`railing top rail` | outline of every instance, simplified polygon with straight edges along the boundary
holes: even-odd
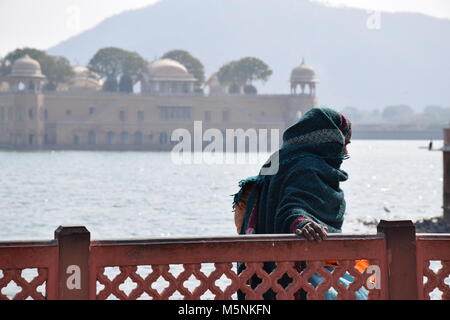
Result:
[[[26,241],[28,240],[21,241],[16,240],[12,241],[0,241],[0,249],[3,248],[15,248],[36,247],[52,247],[57,246],[57,241],[55,240],[36,240]]]
[[[416,237],[417,255],[419,260],[450,260],[450,234],[417,234]]]
[[[440,234],[432,233],[417,233],[416,236],[416,240],[450,240],[450,233],[444,233]]]
[[[244,261],[262,262],[267,261],[308,261],[333,259],[348,260],[365,259],[384,260],[385,238],[381,235],[332,235],[327,240],[320,243],[309,241],[294,235],[260,235],[255,236],[228,237],[222,238],[187,238],[146,240],[142,241],[132,240],[119,241],[115,240],[109,241],[95,241],[91,243],[91,253],[94,258],[93,263],[98,266],[119,265],[175,264]]]
[[[40,245],[28,246],[6,246],[0,247],[0,269],[14,269],[37,268],[42,268],[55,267],[57,263],[57,256],[58,248],[54,245]]]
[[[175,237],[159,238],[137,239],[117,239],[95,240],[91,241],[91,246],[107,246],[130,245],[141,245],[152,244],[156,245],[163,244],[171,244],[184,243],[188,244],[203,243],[221,243],[244,242],[278,242],[282,241],[284,242],[301,241],[306,239],[292,234],[265,234],[263,235],[250,235],[211,237]],[[329,235],[326,241],[364,240],[374,240],[383,239],[384,235],[381,233],[376,234],[335,234]]]

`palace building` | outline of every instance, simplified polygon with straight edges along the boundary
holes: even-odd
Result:
[[[194,121],[202,121],[203,129],[214,128],[223,131],[227,129],[279,129],[281,135],[287,127],[296,122],[300,114],[317,105],[316,90],[317,79],[314,70],[304,63],[293,69],[291,76],[291,93],[271,95],[249,94],[229,94],[228,89],[220,85],[216,75],[212,76],[205,84],[206,93],[199,93],[194,90],[196,80],[183,65],[171,59],[162,59],[151,62],[147,70],[139,79],[141,92],[130,94],[105,92],[101,90],[102,82],[99,76],[84,67],[74,67],[75,76],[67,87],[56,91],[43,91],[43,86],[46,80],[37,61],[27,56],[16,60],[9,75],[0,79],[0,147],[15,149],[82,149],[115,150],[169,150],[177,142],[171,141],[171,134],[175,129],[182,128],[193,131]]]

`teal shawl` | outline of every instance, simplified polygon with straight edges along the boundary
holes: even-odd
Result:
[[[290,233],[290,228],[293,222],[299,218],[304,217],[314,221],[328,228],[329,232],[341,232],[345,209],[346,205],[343,192],[338,184],[348,179],[347,173],[339,168],[343,160],[348,157],[342,152],[345,141],[345,135],[350,129],[350,123],[339,113],[329,108],[313,108],[304,114],[297,123],[288,128],[283,135],[283,145],[277,153],[279,164],[278,173],[271,175],[260,174],[246,179],[239,182],[240,190],[234,196],[233,207],[237,205],[248,188],[252,188],[247,200],[244,221],[239,234],[247,234],[251,233],[264,234]],[[272,157],[263,167],[271,166],[276,158]],[[307,221],[304,221],[297,227],[301,228]]]

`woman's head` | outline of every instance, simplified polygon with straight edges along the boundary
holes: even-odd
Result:
[[[350,142],[351,134],[351,122],[342,114],[329,108],[312,108],[301,117],[298,122],[287,129],[283,135],[283,145],[306,144],[338,143],[343,148]]]
[[[351,127],[350,129],[346,135],[345,136],[345,140],[344,144],[345,143],[343,147],[343,151],[342,152],[346,155],[350,154],[349,153],[347,149],[347,145],[351,143],[351,139],[352,133]]]
[[[351,127],[351,122],[347,120],[347,118],[341,113],[339,113],[339,114],[341,118],[341,124],[339,128],[342,133],[344,136],[344,144],[342,152],[346,155],[348,155],[347,145],[351,143],[352,130]]]

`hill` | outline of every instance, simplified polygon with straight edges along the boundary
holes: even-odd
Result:
[[[300,64],[302,57],[315,68],[321,82],[317,90],[320,104],[333,105],[339,108],[349,105],[365,108],[381,108],[386,105],[403,103],[419,109],[428,104],[450,105],[450,40],[450,21],[412,13],[380,13],[380,29],[370,29],[366,25],[372,14],[360,9],[329,7],[306,0],[230,0],[222,1],[200,0],[162,0],[157,4],[137,10],[129,11],[107,19],[94,28],[69,39],[50,49],[50,53],[63,55],[85,65],[98,49],[105,46],[116,46],[139,52],[145,57],[151,60],[169,50],[179,48],[188,50],[205,64],[207,76],[228,61],[245,56],[257,56],[269,64],[275,72],[267,84],[258,86],[261,93],[289,93],[289,78],[291,69]]]

